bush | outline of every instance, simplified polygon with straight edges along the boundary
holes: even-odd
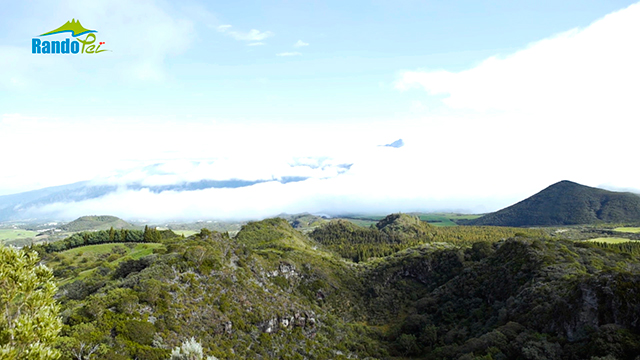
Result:
[[[18,249],[0,246],[0,308],[2,312],[0,319],[0,358],[5,359],[57,359],[60,354],[52,345],[61,329],[62,325],[58,316],[59,306],[53,298],[57,291],[52,271],[43,265],[38,265],[39,259],[36,252],[28,252]]]
[[[200,343],[198,342],[193,337],[186,340],[182,343],[181,347],[177,347],[171,352],[170,360],[199,360],[203,359],[203,349]],[[208,356],[205,360],[216,360],[218,359],[212,356]]]
[[[144,269],[150,265],[153,261],[152,256],[147,256],[137,260],[129,260],[121,262],[118,267],[115,271],[113,275],[114,279],[123,278],[134,272],[138,272]]]
[[[125,337],[127,339],[134,342],[145,345],[152,345],[154,335],[156,331],[154,325],[148,322],[144,321],[130,320],[125,322],[118,327],[118,333]]]

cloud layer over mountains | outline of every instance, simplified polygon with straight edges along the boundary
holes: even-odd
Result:
[[[416,188],[412,185],[403,189],[402,185],[416,180],[398,178],[407,175],[398,168],[403,154],[398,149],[371,147],[370,154],[379,164],[363,158],[354,163],[341,161],[328,157],[295,157],[286,162],[270,161],[261,156],[239,160],[221,159],[206,161],[171,160],[128,170],[121,170],[86,181],[19,194],[0,197],[0,218],[72,218],[85,214],[104,213],[113,214],[130,219],[195,219],[199,218],[246,219],[275,215],[282,212],[301,212],[308,211],[332,214],[348,212],[395,211],[412,206],[416,209],[424,208],[419,195],[406,190]],[[371,182],[359,181],[371,177]]]

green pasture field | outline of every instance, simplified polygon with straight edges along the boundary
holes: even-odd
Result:
[[[619,228],[614,228],[613,230],[618,232],[635,233],[640,233],[640,227],[617,227]]]
[[[128,250],[128,254],[131,258],[136,259],[152,254],[154,249],[165,247],[163,244],[155,243],[138,243],[133,249],[129,249],[126,245],[126,243],[109,243],[107,244],[103,244],[83,246],[61,252],[61,254],[68,256],[87,257],[94,257],[103,254],[111,253],[114,248],[118,246],[123,247]]]
[[[0,229],[0,242],[15,240],[20,239],[34,238],[38,233],[38,232],[28,230],[18,229]]]
[[[631,241],[635,241],[630,239],[615,237],[603,237],[599,238],[596,238],[587,240],[587,241],[594,242],[612,243],[613,244],[623,243]]]
[[[64,279],[59,283],[62,285],[78,280],[84,279],[91,275],[97,269],[91,264],[95,264],[101,257],[114,252],[113,250],[117,247],[125,248],[126,253],[115,255],[116,258],[111,260],[107,257],[106,259],[112,265],[116,265],[126,259],[132,259],[136,260],[148,255],[152,254],[154,249],[164,248],[164,244],[154,243],[136,243],[134,248],[130,248],[127,245],[132,243],[111,243],[107,244],[102,244],[83,246],[64,251],[59,253],[65,260],[70,261],[72,266],[77,266],[81,268],[88,265],[90,268],[80,272],[77,276]]]
[[[426,221],[431,225],[439,227],[458,226],[454,220],[462,220],[475,219],[481,217],[481,215],[460,214],[454,213],[408,213],[411,215],[417,215],[422,221]],[[362,227],[367,227],[386,217],[386,215],[374,215],[370,216],[356,216],[344,218]]]
[[[192,235],[200,233],[200,231],[190,230],[177,230],[171,229],[175,234],[179,235],[183,235],[186,237],[188,237]]]
[[[371,226],[371,225],[375,225],[377,222],[378,221],[361,219],[349,218],[344,219],[349,221],[353,223],[358,226],[367,228]]]
[[[455,213],[435,213],[431,214],[420,214],[419,217],[421,220],[426,221],[430,224],[434,226],[446,227],[447,226],[458,226],[453,220],[466,220],[479,218],[482,215],[453,214]]]

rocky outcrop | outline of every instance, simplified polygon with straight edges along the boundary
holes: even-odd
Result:
[[[291,315],[280,316],[271,318],[257,325],[264,333],[273,333],[283,329],[290,329],[294,327],[300,327],[308,331],[313,332],[317,324],[316,315],[312,312],[296,312]]]

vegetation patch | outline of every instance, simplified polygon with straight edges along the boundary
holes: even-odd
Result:
[[[84,216],[64,225],[60,226],[60,229],[70,232],[100,230],[107,230],[111,228],[118,229],[132,229],[136,227],[114,216],[103,215],[101,216]]]
[[[618,228],[614,228],[613,230],[618,232],[635,233],[640,233],[640,227],[616,227]]]
[[[53,254],[45,254],[44,259],[47,264],[55,269],[54,273],[61,283],[65,284],[92,276],[96,270],[110,271],[116,267],[121,262],[127,260],[136,260],[162,250],[166,249],[165,245],[158,243],[110,243],[103,244],[83,246]]]
[[[626,238],[614,237],[598,237],[600,238],[596,238],[587,240],[587,241],[594,242],[608,243],[615,244],[623,243],[627,242],[634,241]]]
[[[434,226],[441,227],[458,226],[458,222],[474,220],[482,216],[481,215],[450,213],[410,213],[405,215],[407,215],[416,217],[423,221],[425,221]],[[364,216],[356,216],[338,217],[338,219],[344,219],[362,227],[370,227],[386,217],[386,215],[382,215],[378,216],[374,215],[368,215]]]
[[[378,257],[388,256],[405,249],[428,243],[447,243],[466,247],[481,241],[495,242],[516,236],[525,236],[546,237],[544,230],[481,226],[450,226],[436,227],[414,216],[406,214],[392,214],[378,221],[375,225],[368,228],[364,228],[345,220],[333,220],[309,233],[310,237],[330,250],[347,259],[357,262],[365,261]]]
[[[420,214],[419,217],[422,220],[427,222],[431,225],[439,227],[454,226],[458,225],[457,221],[462,220],[472,220],[481,217],[481,215],[458,214],[454,213],[434,213],[430,214]]]
[[[0,229],[0,242],[13,240],[22,239],[34,238],[39,232],[34,231],[19,229]]]
[[[640,332],[635,321],[640,315],[640,242],[612,243],[561,239],[563,233],[541,229],[471,226],[436,227],[410,214],[392,214],[376,221],[373,227],[363,228],[344,220],[318,221],[319,225],[307,235],[282,218],[246,223],[236,237],[205,229],[187,238],[147,227],[144,231],[96,231],[81,233],[63,241],[61,247],[35,246],[45,264],[52,268],[60,288],[56,296],[63,326],[54,344],[62,359],[168,359],[171,353],[193,348],[200,354],[197,359],[213,356],[219,359],[495,359],[601,359],[634,360],[640,351]],[[134,236],[139,242],[85,244],[93,242]],[[300,220],[300,229],[309,229],[311,222]],[[610,235],[611,229],[603,229],[602,237]]]
[[[189,230],[172,230],[176,235],[180,235],[186,237],[188,237],[199,233],[201,231]]]

